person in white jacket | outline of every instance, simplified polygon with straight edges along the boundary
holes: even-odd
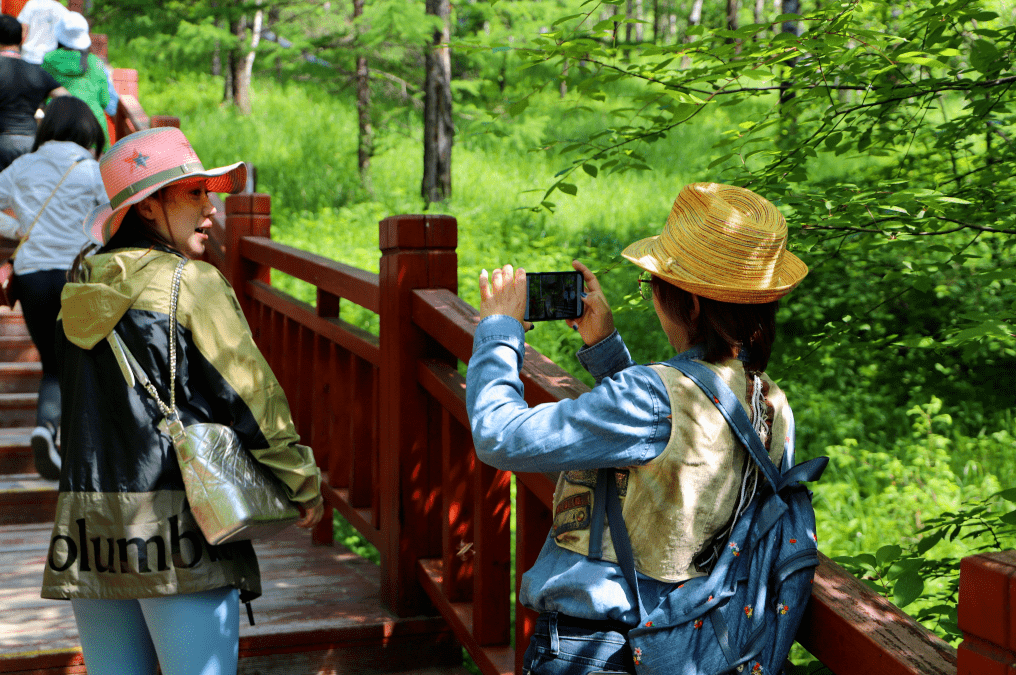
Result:
[[[26,28],[24,41],[22,45],[22,58],[29,63],[41,64],[46,54],[58,47],[55,33],[56,27],[60,20],[69,11],[67,7],[55,0],[28,0],[18,15],[18,19]]]
[[[83,228],[83,222],[93,208],[108,201],[96,159],[104,150],[105,138],[102,130],[87,104],[73,96],[54,98],[45,111],[45,117],[38,130],[32,152],[19,157],[0,174],[0,211],[11,210],[14,218],[0,212],[0,236],[23,240],[14,258],[13,290],[19,298],[27,327],[42,360],[43,374],[37,406],[37,422],[31,440],[36,469],[44,478],[59,480],[60,457],[56,448],[56,432],[60,425],[61,405],[59,382],[59,361],[55,352],[55,331],[66,275],[76,258],[91,241]]]

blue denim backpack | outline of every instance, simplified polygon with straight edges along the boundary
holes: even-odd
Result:
[[[828,457],[816,458],[798,466],[794,466],[794,424],[791,416],[788,427],[788,438],[780,471],[773,463],[738,399],[724,382],[708,367],[690,360],[666,362],[693,380],[716,405],[763,475],[767,484],[757,492],[737,519],[722,552],[709,575],[692,579],[675,588],[657,609],[647,614],[640,596],[629,537],[622,516],[613,469],[599,470],[592,515],[590,551],[600,551],[605,510],[616,554],[625,577],[637,600],[641,622],[627,634],[638,675],[717,675],[734,672],[755,675],[779,675],[783,670],[811,593],[811,586],[818,559],[811,493],[798,482],[818,480],[828,462]]]

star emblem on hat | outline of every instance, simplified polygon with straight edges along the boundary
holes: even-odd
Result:
[[[142,154],[135,148],[133,155],[125,159],[124,161],[131,165],[131,169],[138,167],[147,167],[147,160],[150,159],[150,156]]]

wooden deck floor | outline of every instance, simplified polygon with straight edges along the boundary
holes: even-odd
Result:
[[[340,546],[322,547],[311,545],[309,532],[290,527],[276,539],[256,543],[262,573],[264,595],[252,604],[257,625],[250,627],[241,608],[240,674],[330,675],[339,673],[458,672],[461,652],[443,619],[427,617],[396,619],[379,603],[379,568]],[[51,528],[49,524],[8,525],[0,529],[0,673],[84,673],[72,611],[69,602],[40,599],[39,590]]]

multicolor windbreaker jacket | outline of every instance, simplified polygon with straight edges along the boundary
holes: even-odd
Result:
[[[205,540],[188,507],[179,467],[170,438],[155,427],[162,417],[156,405],[139,383],[129,388],[105,338],[115,329],[150,377],[163,400],[169,401],[168,313],[173,272],[181,257],[145,241],[142,248],[121,248],[85,259],[83,283],[68,283],[63,292],[58,349],[63,357],[61,381],[63,408],[61,431],[63,463],[56,517],[43,579],[43,598],[140,598],[196,592],[226,586],[240,588],[241,600],[248,601],[261,594],[259,567],[250,541],[211,547]],[[213,266],[203,262],[188,262],[183,271],[178,310],[176,402],[184,423],[213,422],[231,425],[252,455],[272,470],[296,502],[308,507],[320,501],[320,474],[309,448],[299,445],[286,397],[254,342],[231,286]]]

